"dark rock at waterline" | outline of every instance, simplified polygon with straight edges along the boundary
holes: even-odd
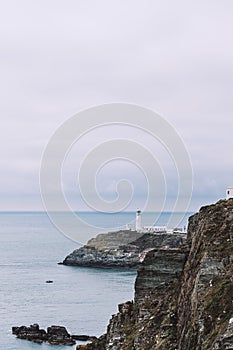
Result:
[[[97,339],[98,338],[94,336],[82,335],[73,335],[71,336],[73,340],[74,339],[80,341],[93,341]]]
[[[16,327],[12,327],[12,333],[16,335],[17,338],[31,340],[29,341],[40,342],[46,341],[48,340],[48,336],[45,330],[44,329],[40,329],[38,324],[33,324],[28,327],[24,326]]]
[[[61,326],[52,326],[47,328],[48,340],[49,343],[52,344],[57,345],[61,344],[66,345],[74,345],[75,343],[74,338],[73,340],[71,336],[68,332],[65,327]]]
[[[16,335],[17,338],[23,339],[35,342],[36,343],[41,343],[45,341],[46,341],[51,344],[56,345],[75,345],[75,341],[68,332],[65,327],[61,326],[52,326],[47,328],[47,333],[44,329],[40,329],[38,324],[33,324],[28,327],[24,326],[16,327],[12,327],[12,334]]]

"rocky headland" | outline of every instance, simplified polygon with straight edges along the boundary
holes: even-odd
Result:
[[[198,213],[190,217],[186,245],[172,247],[166,244],[159,248],[149,249],[138,271],[135,287],[135,299],[119,305],[119,312],[111,317],[106,334],[95,340],[90,344],[77,346],[77,349],[88,350],[233,350],[233,225],[233,199],[220,201],[214,205],[202,207]],[[135,240],[142,239],[143,235]]]
[[[80,248],[75,250],[65,258],[62,264],[66,265],[90,267],[114,268],[125,269],[138,269],[148,251],[155,248],[167,247],[174,248],[178,247],[184,243],[186,239],[186,234],[180,233],[158,233],[154,234],[146,233],[140,233],[135,231],[124,230],[116,232],[111,232],[104,234],[100,234],[96,237],[89,240],[87,244]]]

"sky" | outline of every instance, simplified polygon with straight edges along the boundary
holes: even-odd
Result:
[[[77,113],[93,106],[116,102],[131,103],[153,110],[171,124],[183,141],[190,157],[193,171],[193,191],[189,211],[196,211],[201,206],[225,198],[226,185],[233,185],[233,139],[232,135],[233,123],[233,47],[232,43],[233,31],[233,0],[157,1],[68,0],[16,1],[1,1],[0,22],[0,92],[1,96],[0,113],[1,118],[0,139],[1,178],[0,187],[1,200],[0,211],[20,210],[44,210],[40,192],[39,178],[42,155],[53,134],[64,122]],[[177,191],[177,178],[174,166],[160,143],[134,129],[109,126],[99,128],[75,144],[64,162],[63,185],[65,196],[74,210],[87,210],[77,187],[77,175],[81,162],[92,147],[108,140],[122,138],[136,140],[150,149],[160,163],[165,175],[167,186],[166,209],[170,209]],[[143,207],[146,189],[145,180],[138,168],[129,162],[113,160],[96,173],[97,186],[100,195],[106,200],[114,200],[116,184],[122,177],[130,180],[135,189],[134,196],[127,210]]]

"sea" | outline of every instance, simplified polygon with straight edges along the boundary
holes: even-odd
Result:
[[[83,334],[97,336],[105,333],[108,322],[112,314],[116,313],[118,304],[128,300],[132,300],[134,295],[134,284],[136,276],[136,271],[126,271],[120,270],[64,266],[58,264],[73,250],[80,247],[80,244],[61,233],[50,220],[46,212],[0,212],[0,349],[13,350],[30,350],[35,349],[47,350],[75,349],[76,346],[70,347],[49,345],[48,343],[38,344],[24,340],[17,339],[11,332],[11,327],[37,323],[43,328],[53,325],[64,325],[71,334]],[[111,230],[113,221],[118,223],[119,227],[124,227],[125,223],[134,221],[135,213],[127,212],[107,215],[93,212],[84,212],[79,214],[85,222],[97,223],[102,233]],[[166,212],[161,215],[157,225],[165,225],[170,214]],[[151,213],[144,213],[143,218],[143,224],[151,223]],[[185,213],[182,224],[187,226],[187,218],[192,213]],[[83,226],[76,231],[88,229]],[[54,283],[45,283],[49,280]],[[84,344],[78,341],[77,344]]]

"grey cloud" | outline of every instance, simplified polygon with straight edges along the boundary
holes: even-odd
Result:
[[[10,1],[3,3],[0,18],[1,30],[0,34],[1,80],[0,84],[1,104],[1,130],[2,190],[11,192],[15,187],[15,198],[27,192],[38,193],[38,176],[42,152],[53,132],[63,121],[83,108],[112,101],[130,102],[143,105],[160,112],[180,133],[186,144],[193,162],[195,176],[193,209],[212,192],[214,198],[218,199],[222,188],[223,194],[226,185],[233,183],[232,140],[231,131],[232,127],[233,55],[232,39],[233,27],[232,16],[233,4],[231,0],[222,2],[218,0],[199,1],[127,1],[123,2],[103,1],[47,1],[33,2],[24,0],[20,2]],[[15,206],[13,196],[8,202],[7,207]],[[34,200],[33,205],[38,208],[40,204]],[[29,201],[25,199],[25,206],[29,205]],[[12,173],[12,162],[15,168]]]

